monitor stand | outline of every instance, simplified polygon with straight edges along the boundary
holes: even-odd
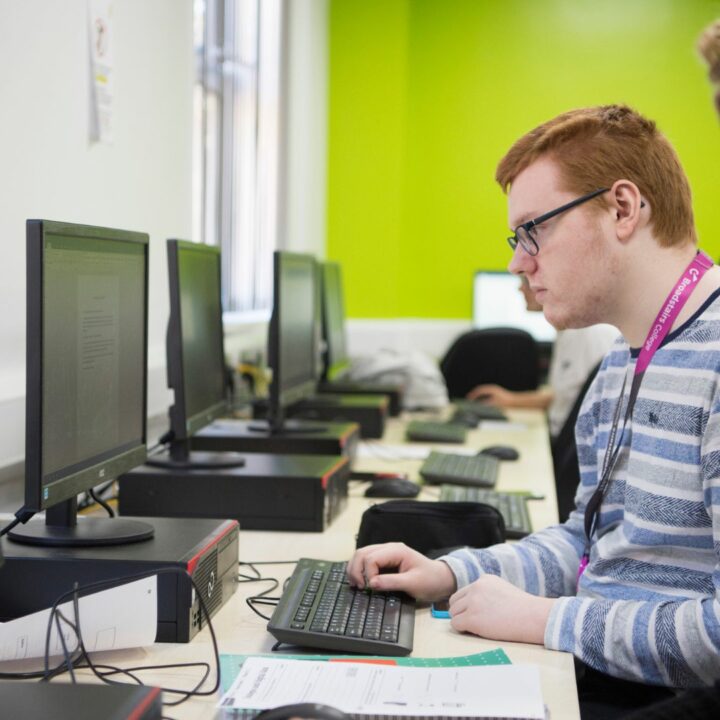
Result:
[[[153,537],[154,529],[150,523],[122,518],[83,518],[78,524],[77,511],[77,496],[45,510],[45,520],[33,520],[18,526],[8,533],[8,537],[16,543],[49,547],[96,547],[131,544],[148,540]]]
[[[147,457],[146,464],[151,466],[182,470],[205,469],[219,469],[238,468],[245,465],[245,458],[238,453],[217,451],[213,452],[190,450],[188,441],[173,440],[165,450]]]

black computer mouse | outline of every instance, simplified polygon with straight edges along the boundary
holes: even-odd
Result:
[[[483,449],[477,454],[489,455],[498,459],[501,460],[513,461],[518,459],[520,455],[518,451],[513,446],[499,445],[494,445]]]
[[[386,479],[375,480],[365,492],[365,497],[407,498],[416,497],[420,491],[420,487],[418,484],[406,479],[394,478]]]
[[[255,717],[259,720],[288,720],[291,718],[300,718],[304,720],[350,720],[350,716],[332,706],[324,705],[316,703],[296,703],[282,706],[264,711]]]

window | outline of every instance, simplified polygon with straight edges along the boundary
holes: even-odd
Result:
[[[270,309],[272,301],[272,250],[277,246],[278,214],[279,113],[282,23],[282,0],[194,0],[194,44],[197,67],[194,100],[194,209],[194,236],[209,244],[220,245],[223,257],[223,305],[226,311],[244,312]]]

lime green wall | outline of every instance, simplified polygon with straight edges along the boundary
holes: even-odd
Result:
[[[399,317],[464,318],[470,316],[472,272],[478,268],[504,268],[509,259],[505,199],[493,180],[496,162],[520,134],[571,107],[624,101],[656,120],[677,148],[694,189],[694,204],[702,246],[716,258],[720,257],[720,133],[704,69],[694,50],[697,34],[720,13],[720,0],[399,0],[332,0],[330,11],[330,60],[327,255],[343,263],[348,310],[351,317]]]

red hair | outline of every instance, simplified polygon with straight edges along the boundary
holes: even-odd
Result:
[[[564,190],[582,195],[603,187],[610,187],[616,180],[625,179],[634,183],[650,206],[653,232],[660,245],[666,247],[697,241],[692,208],[692,198],[689,183],[675,151],[653,122],[625,105],[607,105],[573,110],[562,114],[536,128],[517,140],[500,162],[496,171],[496,179],[505,192],[520,173],[540,157],[549,157],[559,166]],[[590,202],[599,205],[607,202],[601,197]]]

